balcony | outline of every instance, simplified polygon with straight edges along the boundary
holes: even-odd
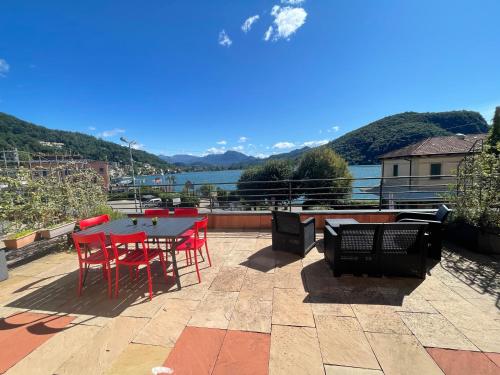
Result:
[[[150,374],[153,367],[165,365],[175,370],[174,374],[454,374],[494,374],[500,372],[500,264],[498,258],[481,255],[447,245],[441,262],[432,266],[425,280],[409,278],[376,278],[345,276],[334,278],[323,258],[322,240],[304,259],[271,250],[271,233],[265,229],[248,231],[212,229],[209,233],[209,244],[213,265],[201,261],[202,282],[198,284],[194,267],[186,264],[182,253],[179,257],[182,289],[178,291],[173,281],[165,281],[158,263],[153,266],[154,298],[149,302],[145,270],[141,269],[137,280],[131,279],[127,270],[123,270],[119,298],[108,299],[101,270],[91,270],[82,297],[76,295],[78,272],[76,254],[69,250],[58,251],[10,270],[10,278],[0,283],[0,328],[0,373],[17,374]]]

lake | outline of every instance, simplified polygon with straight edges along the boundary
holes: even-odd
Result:
[[[175,174],[175,191],[181,191],[187,181],[189,181],[194,184],[211,184],[227,190],[236,190],[236,183],[244,170],[224,170],[222,171],[188,172]],[[381,165],[355,165],[349,167],[350,171],[354,178],[380,177],[381,173]],[[146,176],[137,176],[136,181],[138,185],[149,186],[168,184],[168,175],[148,175]],[[359,192],[359,187],[369,187],[379,185],[379,179],[368,180],[354,181],[353,185],[354,189],[354,195]],[[364,198],[369,198],[365,194]]]

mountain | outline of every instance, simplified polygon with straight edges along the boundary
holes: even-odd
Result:
[[[469,134],[484,133],[488,131],[488,125],[484,118],[479,113],[470,111],[453,111],[449,112],[427,113],[408,112],[386,117],[350,132],[328,143],[325,147],[329,147],[341,155],[351,164],[375,164],[379,162],[378,157],[388,152],[401,148],[429,137],[436,136],[452,135],[458,133]]]
[[[484,118],[479,113],[471,111],[452,111],[448,112],[426,113],[407,112],[386,117],[352,131],[320,147],[329,147],[346,159],[350,165],[379,164],[378,157],[386,153],[412,144],[429,137],[451,135],[459,133],[468,134],[484,133],[488,131],[488,125]],[[274,155],[268,159],[281,159],[285,158],[296,159],[310,149],[305,147],[289,153]]]
[[[207,166],[239,168],[258,163],[260,159],[235,151],[226,151],[225,153],[219,154],[210,154],[202,157],[189,155],[177,155],[169,156],[159,155],[160,158],[172,164],[180,166],[201,166],[199,167]]]
[[[299,157],[306,152],[312,149],[311,147],[305,146],[305,147],[298,149],[290,151],[290,152],[272,155],[267,159],[271,160],[292,159],[295,159]]]
[[[98,160],[107,160],[111,162],[119,162],[125,164],[129,164],[129,149],[112,142],[105,141],[89,135],[75,132],[56,130],[50,129],[27,122],[13,116],[0,112],[0,150],[11,150],[15,147],[20,151],[47,153],[53,153],[56,151],[59,153],[76,153],[87,159]],[[160,169],[167,169],[171,166],[166,162],[155,155],[139,150],[133,150],[134,161],[140,164],[149,164],[154,167]]]

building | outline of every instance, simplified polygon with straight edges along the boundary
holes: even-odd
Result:
[[[436,199],[450,188],[456,181],[457,170],[461,161],[466,156],[480,151],[487,134],[474,134],[468,135],[459,134],[450,136],[432,137],[380,156],[382,167],[383,187],[383,199],[392,201],[401,206],[402,203],[415,202]]]

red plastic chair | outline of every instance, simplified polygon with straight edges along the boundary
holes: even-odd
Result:
[[[149,217],[166,217],[170,216],[170,210],[168,209],[146,209],[144,212],[144,216]]]
[[[110,262],[114,259],[114,255],[109,253],[106,247],[106,238],[104,232],[87,235],[79,235],[77,232],[72,234],[73,241],[78,254],[79,266],[78,296],[81,296],[84,282],[90,265],[102,265],[104,278],[108,280],[108,294],[111,298],[112,290],[110,268]]]
[[[163,253],[159,248],[151,249],[147,241],[147,235],[143,232],[139,232],[137,233],[121,235],[115,234],[110,234],[112,248],[116,258],[115,262],[116,266],[115,270],[116,274],[115,279],[115,295],[117,298],[119,291],[119,266],[123,265],[131,267],[136,267],[136,271],[140,265],[145,265],[147,270],[148,283],[149,287],[149,298],[152,299],[152,284],[150,262],[156,258],[159,257],[165,277],[167,279],[166,265]],[[120,250],[119,246],[125,246],[125,249],[120,254]]]
[[[89,227],[91,227],[102,224],[110,221],[109,215],[105,214],[99,216],[86,219],[80,221],[79,224],[80,230],[83,230]]]
[[[196,208],[174,208],[174,216],[177,217],[194,217],[198,216],[198,209]],[[194,229],[190,229],[183,233],[182,233],[181,237],[192,237],[194,234]]]
[[[208,249],[207,236],[208,218],[205,217],[201,220],[194,223],[194,236],[189,239],[177,247],[177,250],[186,252],[186,262],[191,262],[191,251],[195,251],[194,252],[195,265],[199,283],[201,283],[201,279],[199,270],[197,254],[199,252],[202,257],[202,251],[203,245],[205,248],[209,263],[209,266],[211,266],[211,261]],[[200,232],[202,232],[204,236],[200,236]]]

